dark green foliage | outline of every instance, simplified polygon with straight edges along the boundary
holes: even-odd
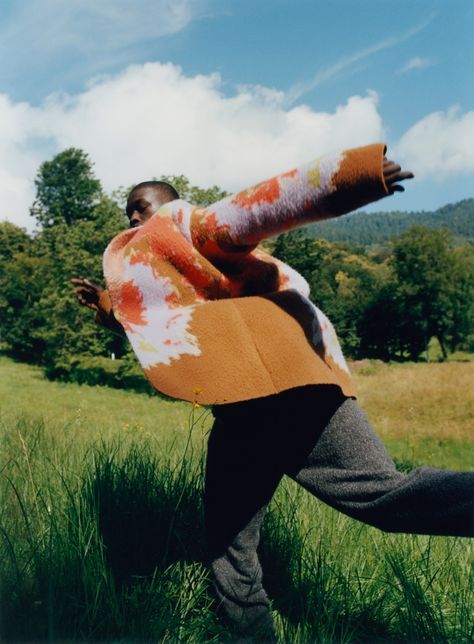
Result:
[[[63,354],[53,363],[45,368],[47,378],[90,385],[109,386],[115,388],[132,390],[138,393],[157,394],[145,377],[142,370],[133,353],[127,351],[121,359],[113,359],[101,355],[92,356],[87,354],[77,355],[67,355]]]
[[[216,202],[229,195],[229,193],[217,186],[205,189],[191,185],[190,181],[183,175],[163,175],[159,179],[170,184],[176,189],[181,199],[200,206],[206,206]]]
[[[322,240],[313,240],[306,237],[301,230],[284,234],[277,239],[274,249],[274,255],[298,270],[308,281],[311,291],[311,299],[325,312],[335,325],[345,350],[350,356],[361,357],[361,334],[360,329],[364,321],[367,308],[372,305],[386,279],[387,267],[373,262],[364,256],[357,255],[341,247]]]
[[[40,363],[45,365],[50,372],[59,364],[67,363],[73,355],[82,354],[108,356],[113,352],[118,358],[124,353],[126,344],[123,339],[106,331],[95,324],[93,312],[78,305],[69,280],[74,277],[85,277],[100,284],[102,280],[102,253],[109,240],[123,228],[124,217],[116,204],[103,196],[97,205],[94,214],[94,220],[80,222],[72,228],[62,224],[46,229],[37,236],[35,248],[37,253],[48,259],[49,265],[48,279],[44,280],[37,306],[43,316],[44,323],[41,329],[41,335],[47,346],[40,359]]]
[[[286,233],[277,239],[274,249],[274,255],[296,268],[306,278],[310,286],[312,299],[333,321],[347,356],[355,358],[370,357],[386,360],[418,359],[427,348],[432,336],[437,338],[444,356],[457,349],[469,347],[474,333],[473,297],[474,293],[474,248],[470,245],[454,246],[452,237],[447,230],[434,230],[421,226],[415,226],[395,240],[385,253],[378,253],[374,256],[357,254],[346,246],[309,238],[301,231]]]
[[[403,329],[400,342],[406,346],[411,357],[416,359],[422,351],[426,349],[431,337],[436,337],[445,358],[449,349],[453,351],[461,344],[463,336],[473,332],[473,310],[472,297],[474,293],[474,274],[470,269],[473,265],[473,248],[468,246],[455,251],[452,247],[452,236],[445,230],[433,231],[420,226],[414,226],[394,243],[393,268],[398,284],[397,298]],[[418,341],[419,346],[413,346],[414,339]]]
[[[102,254],[107,244],[125,225],[125,216],[115,201],[101,194],[100,184],[93,176],[90,163],[83,152],[71,149],[64,152],[42,166],[39,173],[37,202],[38,218],[43,227],[32,239],[25,232],[11,224],[1,224],[0,238],[5,240],[0,258],[0,329],[3,348],[12,357],[43,365],[51,376],[63,374],[73,355],[108,356],[113,353],[119,357],[124,354],[126,345],[123,339],[106,332],[95,324],[93,312],[79,306],[72,292],[70,278],[83,276],[98,283],[102,282]],[[72,210],[79,215],[73,219]],[[81,205],[75,208],[82,198]]]
[[[0,265],[3,274],[3,268],[7,262],[11,261],[16,254],[27,252],[32,241],[25,230],[7,221],[5,221],[0,223]]]
[[[100,183],[93,175],[92,165],[87,154],[80,149],[69,148],[57,155],[50,161],[44,162],[40,167],[35,182],[37,191],[35,201],[31,209],[31,213],[43,228],[62,223],[71,226],[77,222],[90,220],[93,216],[93,208],[102,194]]]
[[[31,253],[32,244],[26,244],[24,249],[14,253],[1,262],[0,271],[0,334],[2,346],[11,355],[22,360],[35,362],[39,360],[46,348],[45,342],[41,335],[40,330],[44,322],[43,315],[38,306],[42,280],[47,279],[49,264],[46,258],[38,257]]]

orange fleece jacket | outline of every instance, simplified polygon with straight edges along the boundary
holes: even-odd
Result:
[[[111,241],[104,254],[104,271],[113,313],[124,329],[147,377],[157,390],[172,397],[209,404],[223,404],[271,395],[291,388],[312,384],[337,384],[347,396],[355,395],[349,372],[333,328],[326,316],[310,301],[308,284],[297,272],[256,247],[263,239],[312,222],[344,214],[389,194],[383,179],[384,144],[375,144],[327,156],[263,182],[205,208],[198,208],[179,199],[164,205],[141,227],[124,231]]]

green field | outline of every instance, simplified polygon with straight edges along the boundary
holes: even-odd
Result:
[[[1,641],[216,642],[233,638],[216,619],[203,554],[201,490],[206,437],[212,419],[208,410],[141,394],[46,381],[40,369],[0,358],[1,488]],[[286,480],[274,497],[264,525],[261,553],[265,578],[282,642],[471,642],[474,636],[474,547],[471,540],[383,534],[331,510]],[[459,469],[473,469],[474,362],[389,365],[365,363],[354,368],[361,401],[400,468],[407,470],[422,464]]]

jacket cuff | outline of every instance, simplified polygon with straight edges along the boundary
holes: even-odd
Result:
[[[383,142],[347,150],[343,154],[343,158],[337,171],[331,181],[335,190],[325,197],[324,209],[330,217],[342,215],[389,195],[389,192],[383,177],[383,160],[386,150],[386,146]]]

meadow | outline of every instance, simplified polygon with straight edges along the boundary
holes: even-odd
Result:
[[[217,619],[204,558],[201,496],[206,439],[213,418],[207,409],[143,394],[47,381],[40,369],[0,358],[1,507],[0,511],[1,639],[7,642],[231,642],[234,636]],[[323,505],[287,479],[276,493],[264,523],[260,555],[281,641],[290,642],[471,642],[474,637],[474,546],[469,539],[386,534],[356,522]],[[422,464],[457,469],[473,469],[474,361],[388,365],[363,361],[354,371],[361,402],[401,470],[408,471]]]

